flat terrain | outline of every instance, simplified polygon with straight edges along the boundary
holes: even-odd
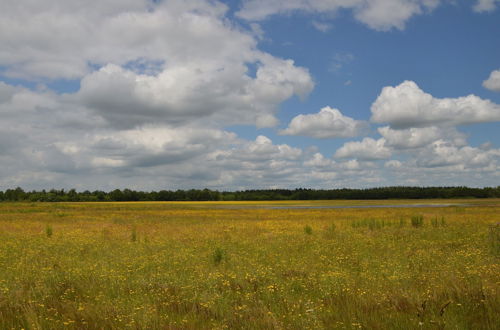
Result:
[[[70,203],[0,203],[0,329],[125,329],[197,329],[201,328],[294,329],[332,328],[347,329],[499,329],[500,320],[500,199],[470,200],[330,201],[276,202]],[[365,206],[370,205],[397,205],[401,207],[371,208],[329,208],[333,206]],[[406,207],[417,203],[424,207]]]

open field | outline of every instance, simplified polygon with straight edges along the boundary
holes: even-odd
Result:
[[[483,200],[248,202],[98,203],[0,203],[0,329],[72,329],[196,329],[201,328],[300,329],[314,328],[369,329],[498,329],[500,322],[500,227],[500,199]],[[281,208],[286,206],[381,205],[421,204],[429,206],[420,208]],[[431,207],[427,204],[443,204],[439,207]]]

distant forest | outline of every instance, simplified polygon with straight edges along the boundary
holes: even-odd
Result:
[[[330,189],[326,190],[308,189],[271,189],[236,191],[217,191],[205,189],[178,190],[174,191],[166,190],[146,192],[127,189],[122,190],[118,189],[109,192],[101,191],[87,191],[79,192],[74,189],[66,190],[59,190],[25,191],[21,188],[9,189],[0,192],[0,201],[60,202],[140,201],[254,201],[277,200],[329,200],[408,199],[455,198],[500,198],[500,187],[473,188],[465,187],[412,187],[396,186],[394,187],[386,187],[362,189]]]

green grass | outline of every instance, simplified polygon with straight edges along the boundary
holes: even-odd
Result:
[[[500,200],[486,200],[473,207],[358,209],[259,209],[257,203],[94,203],[41,204],[0,203],[0,329],[225,329],[323,329],[496,329],[500,323],[498,231]],[[299,202],[274,203],[272,205],[295,205]],[[307,201],[307,205],[329,203]],[[403,204],[410,201],[388,201]]]

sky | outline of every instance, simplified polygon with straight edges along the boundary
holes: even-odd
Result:
[[[124,189],[148,190],[205,188],[227,190],[281,188],[358,188],[401,185],[420,186],[462,186],[479,187],[500,185],[500,0],[110,0],[88,1],[72,0],[0,1],[0,188],[101,190]]]

